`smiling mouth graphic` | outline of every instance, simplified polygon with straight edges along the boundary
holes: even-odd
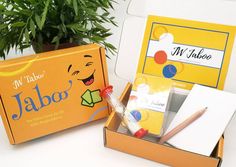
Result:
[[[80,80],[87,86],[91,85],[94,81],[94,75],[95,71],[94,70],[93,74],[88,77],[89,78],[83,79],[78,79]]]

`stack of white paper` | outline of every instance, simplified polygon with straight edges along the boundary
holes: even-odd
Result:
[[[236,109],[236,95],[234,94],[199,85],[194,85],[194,86],[190,93],[178,112],[168,128],[166,132],[167,133],[179,124],[196,112],[206,107],[208,107],[207,111],[198,119],[180,132],[167,141],[169,143],[178,148],[208,156],[210,155],[232,117]]]

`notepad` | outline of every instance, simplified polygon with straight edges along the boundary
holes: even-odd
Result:
[[[235,100],[236,98],[236,94],[234,94],[207,87],[198,85],[194,85],[194,86],[190,93],[181,107],[165,133],[167,133],[190,116],[197,111],[205,107],[208,107],[208,110],[198,119],[180,132],[167,141],[168,143],[178,148],[200,154],[210,156],[214,148],[224,131],[226,127],[230,121],[233,115],[236,110],[236,104]]]

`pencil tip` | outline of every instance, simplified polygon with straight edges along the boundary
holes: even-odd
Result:
[[[202,114],[206,112],[208,108],[209,107],[205,107],[202,112]]]

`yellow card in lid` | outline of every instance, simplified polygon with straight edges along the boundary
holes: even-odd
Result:
[[[219,89],[223,89],[230,59],[235,36],[236,28],[232,26],[200,22],[156,16],[149,16],[147,23],[143,42],[142,49],[137,72],[166,78],[170,78],[174,80],[175,87],[190,90],[195,83]]]
[[[156,135],[158,136],[162,135],[165,122],[167,114],[169,101],[170,98],[173,81],[170,79],[141,74],[137,74],[133,86],[130,96],[129,101],[127,106],[127,110],[131,113],[143,128],[148,130],[150,134]]]

